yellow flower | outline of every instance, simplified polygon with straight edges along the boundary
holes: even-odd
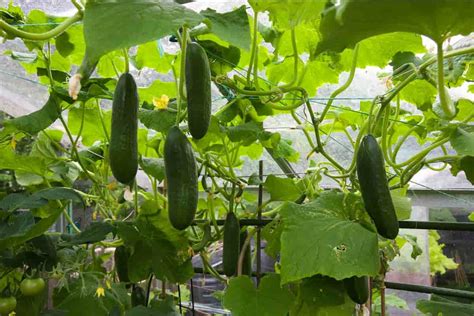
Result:
[[[95,295],[100,298],[100,297],[104,297],[105,295],[105,289],[101,286],[99,286],[96,290],[96,291]]]
[[[156,109],[160,110],[167,109],[169,101],[169,97],[167,95],[163,95],[159,98],[157,97],[153,97],[153,103],[156,108]]]
[[[13,310],[12,312],[7,315],[10,316],[15,316],[16,314],[15,310],[14,312]]]
[[[115,190],[118,186],[116,181],[114,181],[110,182],[110,183],[106,185],[106,188],[110,190]]]

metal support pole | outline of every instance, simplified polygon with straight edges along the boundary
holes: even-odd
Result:
[[[257,285],[259,285],[261,276],[260,277],[261,271],[261,226],[257,227],[256,248],[256,271]],[[263,202],[263,162],[261,159],[259,162],[259,179],[260,181],[258,195],[258,212],[257,219],[262,222],[262,209],[261,209]]]

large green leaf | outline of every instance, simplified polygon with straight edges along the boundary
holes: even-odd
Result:
[[[231,279],[223,300],[223,306],[232,311],[232,315],[239,316],[286,316],[294,299],[292,294],[287,287],[280,287],[280,276],[277,274],[268,274],[262,279],[258,290],[254,287],[252,279],[247,276],[241,276]]]
[[[89,244],[101,241],[105,239],[107,235],[115,231],[114,226],[107,222],[94,222],[84,230],[78,234],[73,235],[71,239],[66,243],[72,245]]]
[[[41,207],[48,203],[48,201],[59,200],[70,200],[76,202],[81,203],[82,207],[85,208],[85,203],[81,196],[78,192],[71,188],[61,187],[54,187],[38,191],[32,194],[22,193],[13,193],[7,196],[0,201],[0,209],[9,211],[13,211],[19,209],[32,209]]]
[[[237,47],[248,50],[250,49],[250,44],[251,40],[250,35],[250,29],[245,5],[231,12],[219,13],[214,10],[210,9],[200,12],[201,15],[209,19],[211,23],[211,31],[223,40]]]
[[[299,284],[298,293],[296,298],[296,302],[289,315],[296,316],[318,316],[341,315],[351,315],[354,310],[354,303],[347,297],[342,280],[341,282],[327,277],[319,276],[315,276],[304,280]]]
[[[140,165],[143,170],[149,175],[155,178],[159,181],[163,181],[165,177],[165,170],[164,159],[162,158],[142,158],[140,161]]]
[[[267,11],[269,12],[271,20],[276,27],[280,29],[290,29],[306,21],[312,21],[318,18],[319,14],[324,8],[326,1],[288,0],[250,0],[249,2],[253,9],[260,12]]]
[[[87,1],[84,17],[84,33],[87,49],[87,53],[95,59],[109,52],[122,48],[126,48],[143,43],[158,39],[164,36],[175,33],[178,29],[184,25],[191,27],[197,25],[202,21],[202,17],[195,12],[173,2],[156,0],[94,0],[92,1]]]
[[[474,30],[472,19],[474,12],[474,2],[463,0],[419,0],[415,1],[409,0],[368,0],[364,1],[354,0],[344,0],[340,5],[331,7],[324,12],[320,28],[323,40],[319,43],[316,53],[320,53],[327,50],[340,51],[352,47],[361,40],[377,35],[395,32],[406,32],[415,33],[427,36],[435,41],[440,42],[450,36],[461,34],[468,34]]]
[[[56,221],[61,213],[62,209],[58,209],[47,218],[44,218],[36,222],[31,212],[25,212],[27,211],[13,213],[7,218],[0,221],[0,249],[3,249],[7,247],[11,247],[36,237],[42,234],[50,228]]]
[[[277,177],[273,175],[269,175],[266,180],[264,184],[265,189],[271,196],[271,200],[276,201],[293,201],[300,197],[304,192],[294,179],[288,178],[283,178]]]
[[[48,127],[57,120],[61,112],[60,101],[54,94],[51,94],[48,100],[44,106],[39,110],[24,116],[18,117],[4,122],[7,129],[12,127],[20,131],[30,134],[35,134]]]
[[[166,132],[175,124],[176,118],[176,113],[168,110],[152,110],[140,109],[138,115],[139,120],[143,124],[148,128],[160,132]]]
[[[474,305],[470,304],[462,303],[436,296],[432,296],[431,300],[420,300],[416,302],[416,306],[418,310],[426,314],[432,315],[455,316],[469,316],[474,314]]]
[[[361,206],[359,199],[352,195],[347,195],[333,191],[323,193],[318,199],[310,203],[303,205],[287,202],[280,211],[285,226],[281,238],[281,272],[283,284],[318,274],[328,276],[340,280],[354,275],[359,276],[367,275],[376,276],[379,270],[378,247],[378,238],[376,232],[368,229],[367,224],[363,225],[351,219],[349,214],[356,212]]]
[[[458,127],[455,133],[451,137],[450,142],[453,147],[459,155],[465,155],[474,156],[474,127],[470,126],[464,127]]]
[[[118,228],[118,233],[127,245],[131,246],[133,250],[129,262],[129,278],[135,282],[147,279],[150,273],[154,273],[157,278],[162,279],[166,279],[173,283],[180,282],[184,282],[194,274],[188,251],[187,239],[183,238],[182,233],[172,229],[166,218],[160,214],[158,215],[143,217],[134,223],[119,223]]]

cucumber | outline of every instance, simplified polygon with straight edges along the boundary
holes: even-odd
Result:
[[[389,189],[385,171],[383,154],[375,138],[371,134],[364,136],[357,153],[357,173],[360,185],[360,189],[366,210],[374,222],[378,232],[382,236],[389,239],[393,239],[398,235],[399,225]]]
[[[209,127],[211,114],[211,107],[212,103],[211,98],[211,76],[208,58],[204,49],[197,43],[188,43],[186,54],[186,61],[185,65],[186,85],[187,99],[188,121],[189,130],[194,139],[200,139],[204,137]]]
[[[137,122],[139,100],[138,99],[137,87],[133,76],[128,73],[124,73],[119,79],[114,95],[112,111],[112,124],[109,150],[110,164],[114,177],[120,182],[124,184],[131,184],[135,177],[138,169],[138,153],[137,136],[138,120]]]
[[[251,242],[246,248],[243,260],[242,269],[242,275],[246,275],[251,276],[252,274],[252,268],[251,247]],[[246,229],[240,233],[240,252],[243,246],[248,235],[248,233]]]
[[[349,296],[355,303],[362,304],[366,303],[369,297],[369,293],[368,280],[367,276],[359,277],[354,276],[344,280],[344,284],[346,291]]]
[[[114,255],[115,267],[115,268],[118,278],[120,282],[129,283],[130,281],[128,273],[128,261],[130,256],[130,252],[129,249],[124,246],[120,246],[115,249]]]
[[[224,226],[223,249],[223,267],[225,275],[229,277],[235,275],[237,271],[238,262],[240,250],[240,225],[238,219],[233,212],[229,212],[226,217]]]
[[[183,230],[190,226],[194,218],[197,206],[198,198],[198,177],[196,163],[192,147],[187,138],[176,125],[169,130],[164,147],[164,152],[165,170],[167,182],[168,195],[168,213],[169,219],[173,227],[179,230]]]

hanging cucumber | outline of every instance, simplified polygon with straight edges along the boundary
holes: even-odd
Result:
[[[344,284],[346,291],[349,296],[355,303],[362,304],[366,303],[369,297],[369,293],[368,280],[367,276],[359,277],[354,276],[344,280]]]
[[[137,87],[133,76],[128,73],[124,73],[119,79],[114,95],[112,111],[112,124],[109,150],[110,164],[114,177],[120,182],[124,184],[131,184],[136,175],[138,167],[138,153],[137,136],[138,120],[137,122],[139,100],[138,99]]]
[[[128,248],[122,245],[116,248],[114,254],[115,269],[119,280],[120,282],[129,283],[130,281],[128,273],[128,261],[130,256],[130,252]]]
[[[223,249],[223,266],[225,275],[229,277],[235,275],[237,271],[240,249],[240,226],[239,221],[234,212],[229,212],[226,217],[224,226]]]
[[[383,154],[375,138],[371,134],[364,136],[357,153],[357,173],[363,200],[365,205],[365,209],[373,220],[379,234],[384,237],[389,239],[393,239],[398,235],[399,225],[389,189],[385,171]]]
[[[251,249],[251,245],[249,244],[246,248],[243,260],[242,269],[242,275],[246,275],[251,276],[252,272],[252,266]],[[241,251],[246,239],[248,235],[248,233],[246,229],[244,231],[240,233],[240,249],[239,253]]]
[[[168,196],[168,213],[171,224],[178,230],[184,230],[190,225],[194,219],[198,200],[198,178],[195,158],[191,145],[186,137],[176,125],[169,130],[165,143],[164,150],[165,170],[167,182]]]
[[[186,61],[185,66],[186,84],[187,100],[188,120],[189,130],[194,139],[201,139],[206,134],[210,124],[211,108],[211,76],[208,58],[204,49],[197,43],[188,43],[186,51]]]

